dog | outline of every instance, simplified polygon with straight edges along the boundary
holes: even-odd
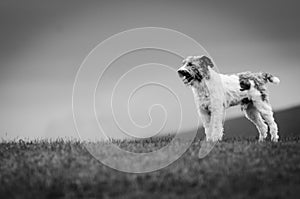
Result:
[[[267,132],[269,131],[272,141],[277,142],[279,138],[278,133],[278,127],[274,119],[272,108],[269,101],[269,95],[266,86],[268,82],[276,84],[280,82],[279,78],[268,73],[262,72],[255,73],[249,72],[245,72],[234,74],[221,74],[213,70],[215,64],[206,56],[189,56],[183,60],[182,65],[177,72],[179,76],[187,86],[191,88],[193,92],[195,101],[199,115],[205,129],[206,140],[215,142],[223,139],[223,123],[226,109],[240,104],[242,110],[245,114],[246,118],[250,120],[256,127],[259,133],[259,141],[264,141],[267,136]]]

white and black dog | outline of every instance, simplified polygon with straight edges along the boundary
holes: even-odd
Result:
[[[263,141],[267,136],[268,128],[270,133],[272,141],[278,141],[278,128],[273,117],[273,112],[269,101],[269,97],[266,86],[268,82],[277,84],[281,81],[276,77],[268,73],[259,72],[259,73],[246,72],[228,75],[224,74],[220,74],[213,70],[214,65],[210,58],[206,56],[190,56],[183,60],[183,64],[177,71],[180,77],[186,85],[190,86],[193,92],[198,112],[205,128],[206,140],[209,141],[214,141],[221,140],[223,135],[223,122],[225,110],[226,109],[233,106],[240,105],[245,113],[245,115],[251,122],[255,124],[259,132],[259,141]]]

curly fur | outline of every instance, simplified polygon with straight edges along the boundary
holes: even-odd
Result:
[[[262,141],[266,138],[268,129],[269,127],[272,141],[277,141],[279,137],[277,124],[275,123],[271,106],[269,102],[269,95],[266,86],[268,82],[279,84],[279,79],[271,74],[262,72],[257,73],[245,72],[230,75],[224,74],[220,74],[213,70],[214,64],[207,56],[190,56],[183,60],[183,66],[178,70],[178,74],[185,84],[191,87],[200,117],[202,119],[205,130],[206,138],[209,141],[214,141],[221,140],[223,135],[223,121],[225,110],[226,109],[233,106],[240,105],[246,116],[251,122],[255,124],[259,132],[259,141]]]

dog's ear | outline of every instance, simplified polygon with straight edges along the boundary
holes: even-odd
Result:
[[[196,56],[194,57],[196,61],[197,61],[199,65],[198,64],[197,71],[198,69],[202,78],[200,79],[206,78],[204,79],[208,79],[210,78],[209,67],[213,67],[214,66],[211,60],[206,56]]]
[[[214,65],[210,58],[206,57],[208,56],[203,56],[200,58],[200,62],[201,60],[204,65],[205,63],[205,66],[210,66],[211,68],[215,66]]]

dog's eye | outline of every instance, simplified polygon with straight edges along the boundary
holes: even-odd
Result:
[[[192,64],[193,63],[189,62],[188,61],[187,66],[192,66]]]

